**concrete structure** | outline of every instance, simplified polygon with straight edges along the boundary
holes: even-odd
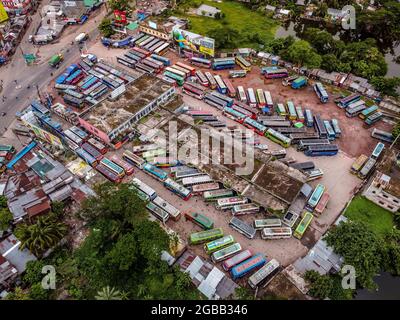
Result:
[[[35,256],[26,248],[22,250],[19,248],[21,243],[15,236],[12,234],[0,242],[0,256],[9,261],[16,269],[19,274],[23,273],[26,269],[26,264],[30,261],[37,260]]]
[[[214,7],[208,5],[202,4],[196,10],[196,14],[200,16],[205,16],[215,18],[216,14],[221,13],[221,10],[218,9]]]
[[[30,9],[34,8],[38,5],[36,0],[1,0],[2,3],[6,11],[11,14],[23,15],[28,13]]]
[[[105,100],[93,106],[79,116],[79,122],[82,127],[105,142],[109,143],[119,136],[127,135],[132,130],[132,126],[159,106],[164,104],[172,98],[175,94],[175,87],[160,79],[146,74],[143,74],[132,83],[126,87],[126,91],[118,98],[118,102]]]

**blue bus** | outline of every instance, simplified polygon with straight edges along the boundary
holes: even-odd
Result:
[[[335,132],[336,138],[340,137],[341,135],[341,131],[338,120],[336,119],[332,119],[331,122],[333,129]]]
[[[56,82],[57,84],[61,84],[64,83],[69,76],[78,69],[79,69],[78,65],[74,64],[71,64],[65,71],[63,74],[58,77],[57,76]]]
[[[235,58],[217,58],[212,62],[212,66],[211,66],[213,70],[214,70],[233,69],[235,66]]]
[[[313,117],[312,113],[310,109],[306,109],[305,112],[305,122],[307,127],[313,127],[314,125]]]
[[[267,261],[264,255],[260,254],[257,254],[252,257],[248,259],[237,265],[231,269],[231,275],[233,280],[235,280],[244,276],[250,272],[263,266]]]
[[[211,95],[213,95],[215,97],[219,98],[219,99],[224,101],[226,102],[228,107],[231,107],[233,105],[234,101],[235,100],[231,98],[217,92],[213,91],[212,90]]]
[[[81,87],[82,90],[85,90],[92,86],[92,85],[98,81],[98,78],[92,75],[92,78],[85,82]]]
[[[165,65],[163,66],[170,66],[171,62],[170,59],[167,58],[156,54],[151,54],[151,58],[153,58],[153,59],[161,62]]]
[[[167,179],[168,175],[165,171],[151,164],[147,163],[145,165],[144,163],[143,169],[145,172],[151,175],[157,179],[161,181],[165,181]]]
[[[327,92],[322,84],[323,83],[318,82],[314,84],[314,90],[322,103],[324,103],[328,102],[329,97]]]
[[[337,154],[339,150],[338,146],[333,144],[329,144],[331,145],[318,145],[308,146],[308,147],[305,152],[304,152],[306,156],[333,156]]]
[[[329,121],[328,120],[324,120],[323,122],[327,132],[328,138],[330,140],[334,140],[336,137],[335,131],[333,129]]]

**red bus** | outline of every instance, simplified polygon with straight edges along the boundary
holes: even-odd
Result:
[[[193,76],[195,75],[196,71],[196,69],[190,66],[180,62],[177,62],[175,65],[187,70],[191,72],[189,73]]]
[[[227,88],[227,92],[228,96],[229,96],[233,98],[235,98],[236,94],[236,91],[230,80],[226,78],[223,78],[223,80]]]
[[[195,83],[187,82],[185,82],[183,86],[183,92],[200,100],[202,100],[204,95],[204,91],[201,87],[201,86]]]
[[[96,166],[96,170],[97,170],[104,176],[112,182],[116,183],[120,183],[121,182],[121,178],[102,164],[101,163]]]
[[[132,50],[133,51],[141,53],[145,55],[146,57],[150,55],[152,53],[144,49],[137,47],[133,47]]]
[[[130,175],[134,173],[134,166],[129,163],[128,162],[124,160],[119,158],[117,155],[113,155],[111,158],[112,161],[124,169],[125,173],[128,175]]]
[[[202,71],[198,70],[197,69],[196,73],[195,73],[201,84],[202,85],[206,87],[210,86],[209,85],[208,79],[206,77]]]
[[[94,138],[90,138],[88,141],[88,143],[98,150],[99,152],[103,154],[107,153],[108,150],[106,146],[105,146],[101,143],[95,139]]]
[[[233,105],[232,108],[234,108],[233,106],[235,106],[247,111],[247,112],[252,114],[251,118],[256,119],[257,119],[258,110],[254,108],[253,108],[246,104],[238,101],[235,101]],[[240,111],[239,109],[238,111]]]
[[[98,161],[99,161],[103,158],[103,154],[90,144],[86,142],[81,145],[82,149],[86,151],[88,153],[94,158]]]

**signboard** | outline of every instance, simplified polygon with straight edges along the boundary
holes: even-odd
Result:
[[[174,41],[177,42],[178,46],[182,48],[190,50],[210,56],[214,57],[215,51],[215,40],[211,38],[206,37],[184,30],[182,30],[177,27],[172,29],[173,37]]]
[[[114,9],[115,22],[121,24],[127,24],[126,12],[125,11],[115,10]]]
[[[5,21],[9,18],[7,13],[4,7],[2,2],[0,0],[0,23]]]

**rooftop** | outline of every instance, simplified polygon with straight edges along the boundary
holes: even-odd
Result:
[[[87,122],[104,132],[110,132],[129,120],[138,112],[151,102],[157,99],[161,95],[171,88],[171,86],[162,80],[149,75],[144,74],[137,79],[131,84],[126,87],[126,91],[121,95],[119,96],[117,101],[112,101],[107,99],[94,106],[83,115],[83,117]]]
[[[20,241],[12,234],[9,236],[0,243],[0,254],[6,259],[13,265],[14,265],[20,274],[26,270],[26,264],[30,261],[36,260],[36,257],[27,249],[21,250],[19,249]]]

